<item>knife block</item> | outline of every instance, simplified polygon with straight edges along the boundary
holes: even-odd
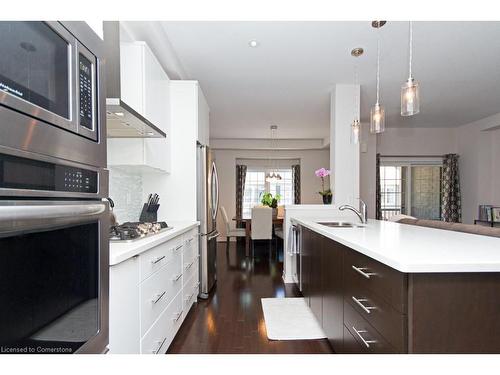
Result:
[[[139,221],[144,222],[157,222],[157,212],[159,208],[160,204],[148,205],[146,202],[143,207],[142,211],[140,215]]]

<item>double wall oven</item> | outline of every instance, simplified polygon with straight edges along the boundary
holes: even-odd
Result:
[[[0,22],[0,182],[0,353],[102,353],[108,344],[108,313],[109,207],[104,199],[108,194],[108,173],[106,169],[106,155],[105,98],[102,66],[103,42],[84,22]]]

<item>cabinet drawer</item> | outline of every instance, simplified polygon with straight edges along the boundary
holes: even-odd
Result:
[[[344,303],[344,325],[359,345],[359,353],[398,353],[398,351],[388,343],[378,331],[372,326],[348,303]],[[352,342],[349,342],[349,337],[348,335],[347,340],[344,344],[344,351],[354,350],[355,346]]]
[[[407,326],[407,319],[405,315],[396,310],[381,298],[376,295],[369,289],[363,290],[358,290],[351,285],[346,285],[346,290],[344,298],[344,304],[347,303],[355,310],[370,324],[393,346],[400,351],[405,352],[406,348],[406,341],[405,341]]]
[[[198,256],[196,256],[196,257],[190,260],[184,260],[183,271],[183,276],[184,284],[189,280],[195,276],[198,278],[199,270],[199,265]]]
[[[140,255],[141,273],[141,280],[145,280],[147,278],[175,257],[178,256],[180,257],[182,253],[182,236],[179,236],[155,247],[147,251]]]
[[[194,275],[185,285],[183,288],[183,300],[184,306],[183,311],[184,317],[187,315],[191,307],[196,300],[199,293],[199,286],[200,284],[197,275]]]
[[[196,230],[192,230],[186,233],[183,237],[183,244],[184,242],[183,253],[184,261],[185,263],[189,262],[195,258],[198,254],[199,253],[198,246],[198,235],[197,228]]]
[[[402,313],[406,313],[407,297],[407,278],[406,274],[395,270],[381,263],[350,249],[346,249],[344,259],[344,266],[345,284],[353,287],[357,290],[363,291],[369,289],[385,300],[398,311]]]
[[[164,354],[167,350],[179,328],[182,321],[182,293],[179,292],[170,303],[166,309],[162,312],[159,318],[141,340],[141,353],[146,354]]]
[[[172,300],[175,295],[179,293],[182,287],[182,270],[180,257],[175,257],[171,262],[167,264],[157,272],[143,282],[140,287],[141,305],[141,337],[148,330],[151,325],[165,308]]]

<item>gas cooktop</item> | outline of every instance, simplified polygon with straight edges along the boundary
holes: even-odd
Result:
[[[110,227],[110,242],[131,242],[160,233],[167,230],[173,229],[173,227],[169,227],[166,222],[127,222],[120,225]]]

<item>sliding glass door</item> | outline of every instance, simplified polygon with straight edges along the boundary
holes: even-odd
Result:
[[[441,220],[441,182],[442,164],[440,160],[391,160],[382,160],[380,168],[380,184],[382,217],[385,221],[398,214],[404,214],[413,216],[422,219]]]

